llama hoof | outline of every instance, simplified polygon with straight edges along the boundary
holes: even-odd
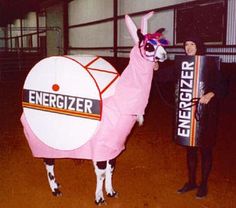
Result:
[[[60,182],[59,184],[56,180],[55,182],[57,186],[57,190],[59,188],[61,188]]]
[[[109,197],[113,197],[111,198],[115,197],[113,198],[118,198],[118,192],[114,192],[116,191],[109,193],[106,195]]]
[[[62,196],[62,192],[57,188],[58,189],[54,189],[53,193],[52,191],[53,196],[57,197]]]
[[[103,205],[107,205],[106,201],[102,198],[101,198],[98,200],[99,201],[95,200],[95,204],[99,206]]]

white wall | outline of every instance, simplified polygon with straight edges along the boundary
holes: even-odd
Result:
[[[4,35],[4,31],[0,26],[0,38],[4,38],[5,34]],[[5,47],[5,41],[2,39],[0,39],[0,48]]]
[[[103,23],[81,27],[73,28],[69,29],[69,46],[74,47],[113,47],[113,21]],[[94,21],[100,20],[113,17],[113,1],[109,0],[75,0],[70,2],[68,6],[69,20],[69,26],[71,26],[89,22]],[[96,50],[98,51],[92,50],[89,51],[85,50],[76,50],[70,51],[71,54],[84,53],[82,54],[88,53],[103,56],[112,56],[114,53],[109,50]]]
[[[13,35],[15,36],[20,35],[20,19],[17,19],[13,22],[12,27],[14,28],[18,28],[18,32],[17,30],[13,30],[12,32],[12,36]]]
[[[113,21],[108,22],[95,25],[71,28],[69,30],[69,46],[74,47],[113,47]],[[113,0],[74,0],[69,3],[69,26],[76,26],[76,25],[109,18],[113,16]],[[194,0],[150,0],[146,1],[142,0],[118,0],[118,15],[121,15],[129,13],[133,13],[145,10],[155,9],[168,6],[190,1]],[[155,32],[159,28],[163,27],[166,28],[165,34],[166,38],[170,41],[170,45],[172,45],[174,41],[173,39],[174,29],[174,13],[173,9],[171,10],[162,11],[155,14],[149,22],[149,32]],[[124,23],[124,19],[120,19],[118,22],[118,46],[132,46],[133,44],[130,36]],[[113,52],[110,50],[98,50],[96,51],[92,50],[88,51],[82,50],[75,50],[68,52],[73,54],[78,53],[85,53],[89,52],[98,55],[107,56],[113,56]],[[137,26],[140,27],[140,22],[141,16],[136,16],[134,20]],[[120,56],[128,56],[128,54],[121,53]]]
[[[37,17],[35,12],[29,12],[22,21],[22,31],[23,35],[28,35],[26,34],[34,33],[38,30],[36,29],[37,25]],[[21,44],[21,38],[23,38],[23,47],[29,47],[28,46],[29,37],[26,36],[20,37],[21,35],[21,21],[20,19],[16,19],[11,26],[12,33],[12,37],[19,37],[19,47],[22,47]],[[36,34],[32,36],[32,46],[35,47],[37,46],[37,36]],[[12,47],[15,48],[15,39],[12,39]]]
[[[172,37],[173,31],[173,23],[174,13],[171,9],[167,11],[156,13],[154,14],[150,20],[149,18],[148,27],[148,32],[153,33],[158,29],[163,27],[166,29],[165,33],[165,37],[169,40],[172,45],[173,41],[173,35]],[[119,29],[118,38],[119,46],[131,46],[133,45],[133,41],[132,41],[127,29],[125,23],[124,19],[123,19],[119,21]],[[132,17],[132,18],[138,28],[140,28],[141,18],[143,16],[141,16]],[[165,19],[165,21],[162,20]]]
[[[37,17],[36,12],[29,12],[23,20],[22,23],[23,27],[27,28],[24,31],[23,29],[23,34],[28,34],[32,33],[37,32],[37,28],[36,30],[37,24]],[[32,36],[32,45],[33,47],[37,47],[37,36],[36,34]],[[30,37],[24,36],[23,39],[23,45],[26,47],[28,47],[28,38]]]
[[[46,27],[49,28],[49,27],[54,28],[59,28],[59,30],[47,30],[47,55],[49,56],[58,55],[62,53],[63,43],[63,4],[59,4],[50,7],[46,9]]]
[[[73,0],[68,2],[69,38],[69,46],[76,49],[69,51],[69,54],[88,53],[103,56],[112,56],[114,55],[112,50],[114,44],[113,29],[114,24],[112,20],[105,22],[77,27],[79,25],[106,19],[113,17],[113,0]],[[39,24],[40,27],[56,27],[61,29],[61,33],[55,30],[47,31],[47,45],[48,55],[56,55],[60,54],[60,49],[57,47],[63,47],[63,3],[59,3],[46,9],[46,17],[40,17]],[[159,9],[179,4],[196,1],[197,0],[118,0],[118,16],[121,15],[140,12],[146,10]],[[170,41],[170,45],[174,45],[174,9],[170,9],[166,10],[161,10],[155,14],[149,21],[148,28],[149,33],[155,32],[158,28],[162,27],[166,28],[165,34],[166,38]],[[236,41],[235,29],[236,27],[236,15],[235,17],[236,4],[236,0],[228,0],[227,21],[226,45],[235,45]],[[133,44],[123,19],[118,19],[118,46],[132,46]],[[31,27],[36,25],[35,13],[29,13],[23,22],[23,26],[27,26]],[[220,48],[216,48],[208,49],[208,52],[227,52],[235,52],[235,48],[224,49]],[[135,16],[133,18],[138,28],[140,25],[141,16]],[[226,56],[231,58],[226,62],[230,62],[236,59],[234,55]],[[95,50],[89,48],[95,48],[98,47],[108,47],[112,49],[99,49]],[[17,19],[12,26],[19,27],[20,25]],[[128,56],[129,50],[127,50],[127,53],[121,53],[117,56]],[[169,51],[178,51],[178,48],[170,48]],[[75,48],[83,48],[83,50],[79,50]],[[15,35],[20,32],[14,32]]]
[[[119,0],[119,15],[134,13],[146,10],[158,9],[160,8],[178,4],[188,2],[195,1],[193,0],[150,0],[146,1],[142,0]],[[166,29],[164,33],[165,37],[169,40],[171,46],[172,45],[174,44],[174,36],[173,38],[174,30],[174,12],[173,8],[168,10],[162,11],[155,13],[151,19],[150,18],[149,23],[148,32],[152,33],[156,31],[157,29],[162,27]],[[120,20],[119,23],[119,35],[118,33],[119,41],[119,46],[123,46],[132,45],[133,43],[127,31],[126,26],[124,23],[124,20]],[[140,28],[140,22],[141,16],[136,16],[136,17],[132,19],[134,20],[138,28],[139,26]]]
[[[164,7],[181,3],[190,2],[195,0],[145,0],[118,0],[119,4],[119,13],[120,15],[125,14],[133,13],[142,11],[147,10]]]
[[[11,26],[12,28],[12,37],[16,37],[21,35],[20,26],[20,19],[16,19]],[[12,39],[12,48],[15,48],[15,39]],[[21,42],[19,38],[19,47],[21,47]]]
[[[228,44],[232,44],[232,45],[234,44],[235,46],[236,42],[236,14],[235,16],[236,10],[236,1],[234,0],[228,0],[228,7],[227,24],[228,22],[227,27],[227,35],[226,40]]]
[[[23,27],[36,27],[37,25],[36,12],[29,12],[25,17],[23,20],[22,25],[23,23]]]
[[[108,22],[109,23],[102,23],[94,25],[84,27],[76,28],[72,28],[70,31],[70,44],[73,44],[74,47],[107,47],[112,46],[113,33],[113,29],[112,24]]]
[[[4,36],[4,31],[0,26],[0,38],[3,38]]]
[[[236,14],[236,0],[228,0],[227,20],[227,25],[226,44],[228,45],[236,45]],[[225,62],[232,63],[236,63],[236,56],[234,55],[220,55],[221,59]],[[220,50],[214,49],[208,50],[210,51],[223,52],[227,52],[232,53],[232,52],[236,53],[236,48],[234,47],[230,48],[227,48],[223,50],[221,48]]]
[[[69,3],[69,25],[74,25],[89,22],[107,18],[112,17],[113,17],[113,0],[75,0],[70,2]]]

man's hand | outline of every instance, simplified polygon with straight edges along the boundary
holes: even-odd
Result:
[[[157,61],[154,66],[154,71],[157,71],[159,69],[159,65]]]
[[[201,104],[208,104],[212,98],[213,97],[216,95],[212,92],[210,92],[206,94],[201,97],[199,101]]]

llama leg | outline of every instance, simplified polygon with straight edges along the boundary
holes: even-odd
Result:
[[[103,192],[103,184],[106,174],[106,161],[101,161],[103,162],[94,162],[95,171],[97,180],[95,195],[95,202],[97,205],[101,205],[101,204],[105,203]]]
[[[45,157],[44,162],[46,168],[48,181],[53,195],[56,196],[61,196],[62,194],[59,189],[59,185],[56,180],[55,177],[54,172],[54,168],[55,160],[53,159],[46,159]]]
[[[105,188],[108,196],[111,197],[117,197],[117,192],[114,191],[112,184],[112,177],[115,166],[115,164],[116,160],[114,159],[107,161],[106,173],[105,182]]]

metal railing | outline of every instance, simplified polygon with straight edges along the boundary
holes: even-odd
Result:
[[[0,52],[0,82],[15,82],[20,81],[25,78],[25,76],[29,71],[37,62],[43,58],[43,57],[42,53],[38,52],[30,52],[30,53],[18,51],[16,52]]]

